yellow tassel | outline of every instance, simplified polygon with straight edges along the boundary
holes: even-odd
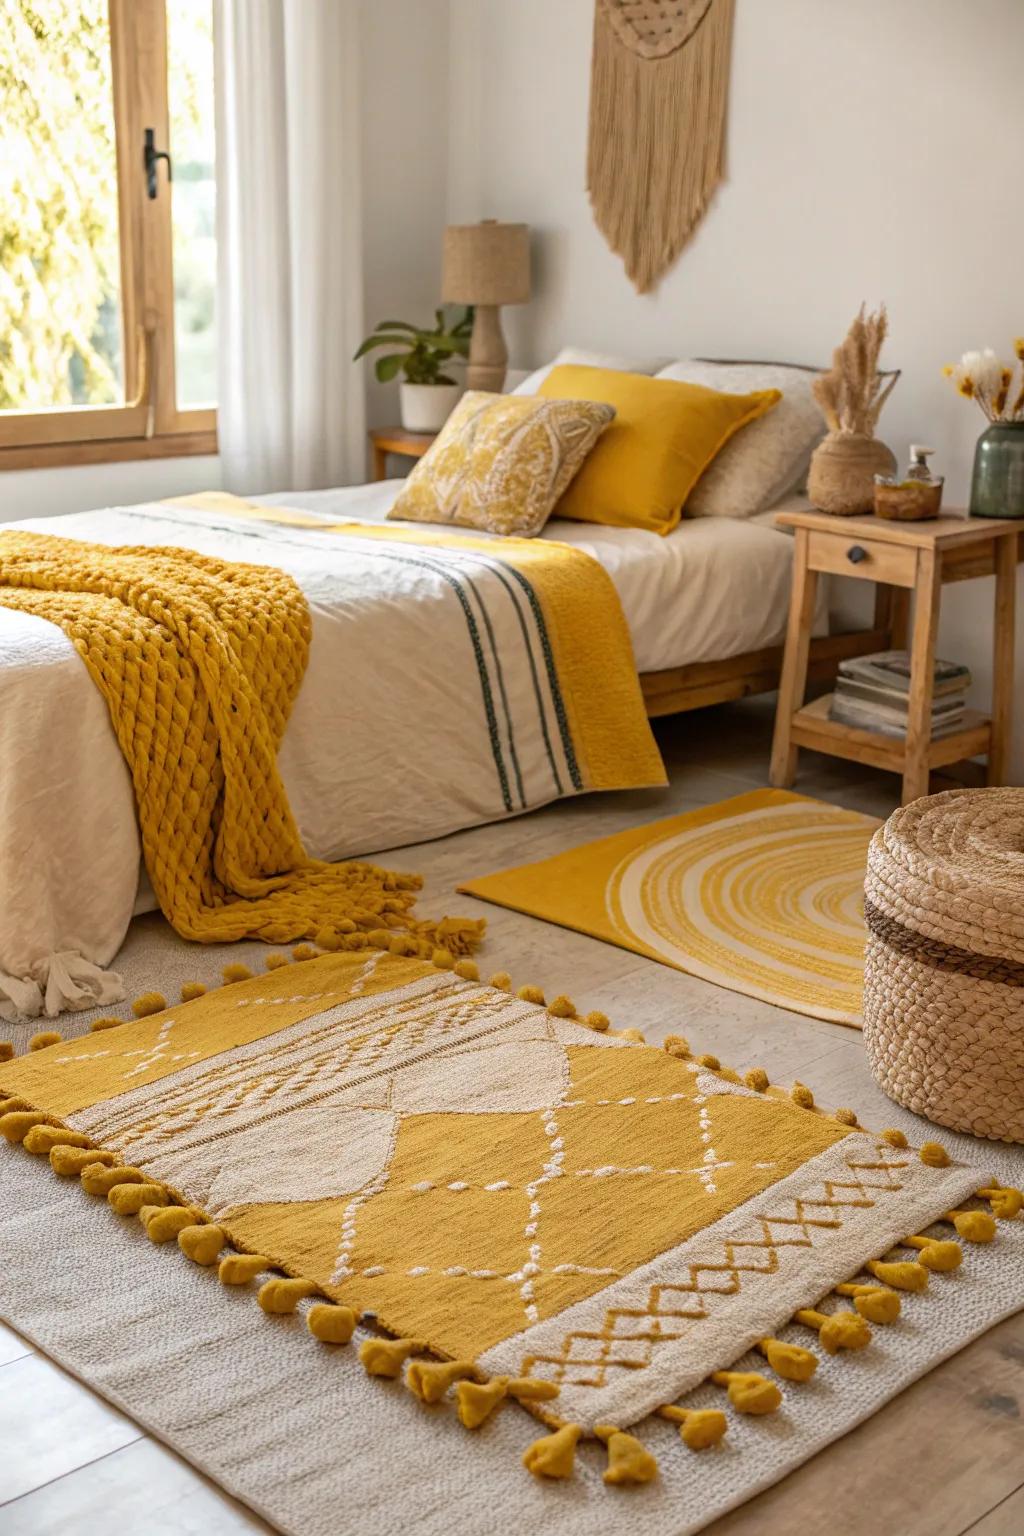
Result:
[[[777,1385],[758,1373],[749,1372],[717,1371],[712,1374],[711,1379],[715,1384],[726,1387],[730,1401],[739,1412],[751,1415],[765,1415],[776,1411],[782,1403],[782,1395]]]
[[[921,1264],[903,1261],[896,1262],[870,1261],[864,1267],[885,1284],[898,1290],[919,1293],[928,1288],[928,1271]]]
[[[627,1028],[617,1032],[619,1038],[629,1041],[642,1044],[646,1043],[644,1034],[640,1030],[633,1028]]]
[[[771,1338],[766,1338],[759,1341],[757,1346],[775,1372],[785,1379],[801,1383],[810,1380],[817,1368],[818,1360],[814,1354],[806,1349]]]
[[[12,1060],[14,1056],[14,1045],[12,1041],[8,1040],[0,1040],[0,1063],[6,1062]]]
[[[0,1117],[16,1111],[24,1111],[31,1110],[32,1107],[28,1101],[18,1096],[11,1096],[0,1101]]]
[[[29,1049],[32,1053],[62,1042],[64,1037],[57,1031],[44,1031],[33,1035],[29,1042]]]
[[[220,1227],[212,1223],[187,1225],[177,1232],[177,1242],[180,1249],[191,1261],[203,1266],[212,1266],[218,1259],[225,1242],[225,1235]]]
[[[472,1361],[436,1362],[421,1360],[410,1360],[406,1368],[405,1380],[407,1388],[421,1401],[427,1404],[437,1404],[457,1381],[476,1376],[476,1367]]]
[[[434,949],[431,956],[431,963],[437,968],[447,970],[451,970],[454,965],[454,957],[449,949],[442,947]]]
[[[119,1026],[126,1021],[110,1016],[106,1016],[93,1020],[90,1025],[90,1030],[94,1032],[98,1032]]]
[[[489,985],[494,989],[506,992],[512,991],[512,983],[510,973],[503,971],[498,971],[490,979]]]
[[[679,1425],[680,1439],[692,1450],[706,1449],[720,1443],[727,1431],[728,1423],[726,1415],[719,1410],[691,1410],[672,1405],[665,1405],[657,1410],[660,1416]]]
[[[946,1213],[943,1219],[953,1224],[959,1236],[965,1241],[974,1243],[985,1244],[994,1240],[996,1235],[996,1225],[994,1219],[987,1212],[975,1211],[953,1210]]]
[[[49,1154],[50,1163],[54,1172],[62,1176],[78,1176],[82,1170],[91,1164],[109,1165],[114,1161],[112,1153],[92,1148],[82,1148],[57,1144],[52,1147]]]
[[[307,1311],[306,1320],[308,1331],[319,1341],[331,1344],[341,1344],[348,1343],[352,1337],[360,1315],[349,1306],[317,1303]]]
[[[246,1284],[271,1266],[271,1260],[264,1255],[232,1253],[221,1260],[218,1269],[218,1277],[221,1283],[230,1286]]]
[[[756,1092],[763,1093],[767,1092],[770,1082],[768,1075],[763,1068],[753,1068],[745,1074],[744,1081],[747,1087]]]
[[[834,1111],[833,1118],[839,1123],[851,1127],[856,1127],[858,1124],[858,1118],[856,1112],[848,1108],[839,1108]]]
[[[795,1315],[794,1321],[817,1330],[823,1348],[830,1354],[835,1354],[842,1350],[860,1350],[870,1343],[872,1335],[863,1317],[853,1311],[843,1310],[831,1315],[825,1315],[813,1309],[801,1309]]]
[[[507,1386],[509,1395],[522,1403],[548,1401],[557,1397],[561,1389],[553,1382],[530,1377],[508,1379]]]
[[[53,1118],[44,1112],[36,1111],[15,1111],[4,1114],[0,1119],[0,1134],[11,1144],[21,1143],[33,1127],[53,1124]]]
[[[928,1166],[935,1168],[943,1168],[949,1166],[951,1160],[947,1151],[942,1145],[936,1142],[926,1142],[921,1147],[918,1154],[921,1161]]]
[[[158,1013],[167,1007],[166,999],[161,993],[154,991],[142,994],[132,1002],[132,1009],[134,1016],[138,1019]]]
[[[545,1002],[545,997],[543,992],[540,988],[533,986],[527,985],[519,988],[516,995],[522,1001],[540,1006],[544,1006]]]
[[[586,1013],[582,1021],[592,1031],[603,1033],[607,1032],[610,1027],[610,1021],[605,1013],[597,1010]]]
[[[251,978],[253,973],[248,966],[240,962],[232,962],[222,968],[222,978],[226,985],[237,983]]]
[[[143,1205],[164,1205],[168,1203],[168,1197],[162,1186],[154,1183],[119,1183],[110,1189],[107,1195],[108,1203],[116,1213],[123,1216],[138,1215]]]
[[[129,1166],[104,1166],[101,1161],[85,1165],[79,1178],[83,1189],[92,1196],[106,1197],[113,1188],[120,1185],[149,1183],[149,1176],[140,1169]]]
[[[45,1125],[38,1125],[31,1128],[24,1137],[23,1144],[26,1150],[35,1155],[48,1155],[53,1147],[61,1145],[79,1149],[89,1148],[90,1138],[81,1133],[60,1127]]]
[[[706,1068],[712,1071],[718,1071],[721,1065],[719,1058],[715,1054],[705,1053],[695,1058],[697,1064]]]
[[[685,1037],[673,1034],[666,1037],[663,1043],[663,1048],[665,1052],[679,1059],[688,1059],[690,1055],[689,1043]]]
[[[734,1083],[738,1085],[742,1083],[740,1075],[733,1069],[726,1067],[719,1068],[718,1076],[724,1081]]]
[[[580,1426],[573,1424],[566,1424],[554,1432],[535,1440],[523,1454],[523,1465],[537,1478],[568,1479],[573,1473],[576,1446],[582,1433]]]
[[[901,1300],[895,1291],[876,1286],[853,1283],[844,1283],[834,1287],[837,1293],[852,1298],[857,1312],[869,1322],[878,1325],[886,1325],[895,1322],[901,1314]]]
[[[293,948],[292,953],[293,959],[297,962],[302,962],[310,960],[316,957],[316,950],[312,945],[304,943]],[[389,936],[384,933],[383,937],[385,942]]]
[[[558,994],[548,1005],[547,1011],[551,1016],[563,1018],[575,1018],[577,1010],[573,1002],[563,994]]]
[[[603,1474],[603,1481],[610,1486],[622,1486],[648,1483],[657,1476],[658,1466],[655,1458],[636,1437],[611,1426],[598,1425],[593,1432],[606,1443],[608,1454],[608,1465]]]
[[[322,950],[333,953],[338,951],[341,947],[341,939],[338,932],[332,927],[325,927],[317,932],[315,936],[316,945]]]
[[[906,1135],[898,1129],[892,1128],[881,1131],[881,1139],[894,1148],[905,1149],[908,1145]]]
[[[411,1339],[388,1339],[372,1338],[364,1341],[360,1348],[359,1359],[368,1375],[395,1379],[401,1374],[402,1366],[410,1356],[422,1350],[423,1346],[419,1341]]]
[[[318,1287],[310,1281],[291,1278],[272,1278],[262,1285],[257,1295],[257,1299],[262,1310],[269,1315],[285,1315],[294,1313],[299,1301],[317,1292]]]
[[[476,963],[469,959],[461,959],[455,963],[453,969],[455,974],[464,979],[475,982],[480,980],[479,969]]]
[[[457,1382],[455,1389],[458,1418],[465,1428],[473,1430],[480,1427],[491,1415],[508,1394],[507,1379],[503,1377],[496,1377],[486,1383],[464,1380]]]
[[[266,957],[265,966],[268,971],[272,971],[287,965],[290,963],[290,957],[279,952],[273,952]]]
[[[182,984],[180,991],[181,1002],[186,1003],[197,999],[205,994],[207,990],[206,986],[202,983],[193,981]]]
[[[995,1215],[1000,1219],[1009,1220],[1016,1218],[1024,1206],[1024,1194],[1021,1190],[1011,1187],[994,1187],[978,1191],[979,1195],[989,1201]]]
[[[172,1206],[157,1210],[145,1224],[148,1237],[156,1244],[161,1244],[178,1238],[182,1231],[193,1228],[197,1225],[197,1211],[193,1208],[178,1206]]]
[[[790,1094],[792,1100],[798,1107],[809,1109],[814,1108],[814,1099],[812,1091],[802,1083],[796,1082],[793,1087]]]
[[[919,1236],[912,1236],[905,1239],[903,1245],[919,1249],[918,1262],[930,1270],[937,1272],[950,1272],[958,1268],[962,1262],[963,1254],[959,1244],[953,1241],[941,1241]]]

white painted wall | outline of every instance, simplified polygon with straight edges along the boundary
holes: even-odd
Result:
[[[452,0],[452,35],[471,39],[477,58],[454,69],[449,164],[449,217],[524,220],[535,230],[535,299],[505,316],[513,362],[532,367],[568,343],[625,352],[777,359],[824,365],[861,301],[887,301],[892,324],[885,360],[904,374],[881,420],[881,433],[902,460],[911,439],[935,444],[951,502],[965,500],[975,439],[984,425],[980,412],[955,396],[939,370],[970,345],[1003,348],[1024,329],[1020,265],[1024,242],[1024,201],[1017,186],[1024,157],[1024,104],[1019,79],[1024,50],[1024,2],[1005,0],[737,0],[729,121],[729,174],[694,239],[653,296],[637,296],[593,223],[584,184],[593,0]],[[941,650],[972,664],[983,702],[989,673],[991,581],[953,587],[944,594]],[[1024,783],[1024,719],[1019,719],[1014,779]]]

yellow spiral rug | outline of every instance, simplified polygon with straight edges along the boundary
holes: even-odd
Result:
[[[432,962],[366,948],[277,964],[261,977],[229,965],[225,986],[123,1022],[71,1042],[38,1040],[29,1055],[0,1064],[0,1167],[18,1145],[110,1210],[110,1223],[136,1221],[172,1261],[206,1268],[196,1305],[222,1285],[252,1290],[254,1326],[282,1328],[281,1349],[342,1351],[337,1367],[404,1382],[410,1396],[476,1433],[493,1414],[523,1410],[519,1453],[529,1473],[551,1481],[570,1477],[581,1438],[604,1443],[606,1485],[650,1483],[659,1463],[635,1430],[654,1411],[678,1427],[674,1458],[707,1452],[729,1434],[736,1456],[757,1437],[737,1421],[784,1412],[787,1395],[804,1391],[824,1357],[870,1348],[877,1329],[906,1340],[922,1323],[901,1323],[901,1294],[956,1293],[964,1243],[989,1245],[995,1272],[1012,1257],[998,1227],[1019,1215],[1024,1197],[929,1141],[913,1149],[899,1130],[866,1131],[851,1108],[822,1109],[806,1084],[774,1088],[762,1068],[739,1074],[672,1035],[656,1050],[635,1029],[613,1030],[607,1018],[498,973],[485,984],[472,960]],[[712,1399],[697,1409],[681,1399],[705,1383]],[[890,1368],[886,1344],[874,1344],[877,1372]]]
[[[783,791],[764,789],[585,844],[559,855],[464,883],[459,891],[604,940],[723,986],[812,1017],[861,1027],[864,940],[863,892],[868,844],[879,822],[874,818]]]

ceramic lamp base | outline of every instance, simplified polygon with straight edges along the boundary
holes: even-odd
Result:
[[[495,305],[476,305],[467,372],[467,385],[469,389],[500,393],[503,388],[507,369],[508,353],[500,322],[500,308]]]

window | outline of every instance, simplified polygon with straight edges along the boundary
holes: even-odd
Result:
[[[216,366],[213,0],[0,0],[0,468],[215,451]]]

